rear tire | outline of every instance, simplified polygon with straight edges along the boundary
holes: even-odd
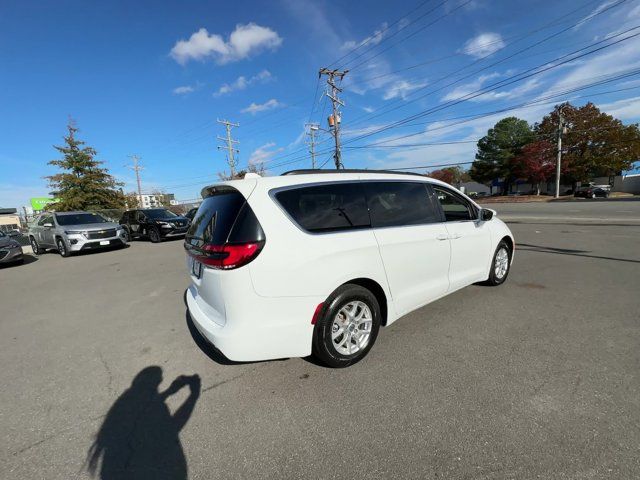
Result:
[[[62,238],[57,238],[56,240],[56,244],[58,251],[58,252],[62,257],[66,258],[70,256],[70,252]]]
[[[315,325],[312,349],[313,356],[325,365],[334,368],[342,368],[355,364],[366,356],[375,343],[381,323],[381,311],[376,297],[368,290],[358,285],[347,284],[338,288],[325,302],[320,317]]]
[[[485,284],[491,286],[497,286],[502,284],[507,278],[510,270],[512,254],[510,246],[508,245],[506,241],[502,240],[498,245],[494,254],[491,266],[489,277]]]
[[[149,238],[152,243],[157,243],[161,242],[161,237],[159,231],[154,227],[153,227],[148,230],[148,234]]]
[[[34,255],[38,256],[45,252],[44,251],[38,244],[34,237],[31,236],[29,239],[30,239],[31,248],[32,248]]]

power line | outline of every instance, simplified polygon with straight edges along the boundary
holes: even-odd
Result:
[[[455,81],[449,83],[435,90],[430,91],[419,97],[393,108],[387,107],[377,111],[375,115],[367,115],[357,118],[349,124],[354,125],[359,123],[365,119],[372,119],[406,106],[436,92],[453,85],[480,72],[514,57],[519,54],[555,37],[585,22],[590,20],[596,16],[600,15],[626,1],[627,0],[621,0],[616,3],[608,6],[604,9],[586,17],[570,25],[566,28],[547,37],[525,48],[520,50],[509,56],[471,73]],[[584,8],[584,5],[557,18],[517,40],[517,42],[532,34],[554,25],[562,19],[567,17]],[[455,72],[450,72],[429,85],[416,90],[413,94],[430,87],[435,84],[454,75],[458,72],[467,68],[481,61],[489,56],[489,54],[460,69]],[[302,150],[298,150],[285,155],[283,157],[294,155]],[[317,143],[322,143],[327,140],[322,140]],[[589,2],[588,5],[595,2]],[[402,100],[398,100],[396,103]]]
[[[592,44],[587,47],[583,48],[560,57],[552,62],[574,55],[572,58],[550,65],[545,61],[546,68],[539,65],[529,69],[500,81],[453,99],[441,105],[428,109],[392,123],[370,132],[350,140],[344,143],[349,143],[403,125],[408,122],[425,116],[438,111],[454,106],[498,89],[540,74],[563,65],[567,63],[592,54],[622,42],[638,36],[639,32],[611,43],[577,55],[575,55],[581,51],[625,34],[640,27],[639,25],[609,38]]]
[[[418,6],[413,9],[399,18],[391,24],[382,29],[377,35],[369,36],[366,40],[362,42],[345,54],[330,64],[327,68],[330,68],[350,55],[363,46],[364,46],[372,41],[376,38],[380,38],[380,41],[375,44],[374,46],[387,40],[392,37],[383,38],[383,36],[386,32],[399,23],[405,18],[409,16],[431,1],[432,0],[426,0],[421,2]],[[410,22],[398,29],[392,36],[398,33],[408,27],[416,21],[412,22]],[[415,20],[420,20],[425,14]],[[359,58],[360,55],[352,59]]]
[[[466,0],[448,12],[435,19],[431,22],[427,24],[391,45],[385,48],[368,58],[360,62],[354,66],[350,66],[350,70],[354,70],[376,58],[386,51],[416,35],[422,31],[459,10],[473,1],[474,0]],[[445,0],[432,10],[429,13],[434,10],[445,4],[447,0]]]
[[[545,97],[522,103],[512,106],[488,112],[467,116],[460,117],[467,119],[447,125],[442,126],[432,130],[447,128],[460,124],[506,112],[508,111],[544,105],[545,100],[547,104],[553,104],[555,101],[548,102],[550,99],[566,95],[571,93],[614,81],[633,75],[640,73],[640,68],[636,70],[605,81],[596,82],[571,89]],[[384,142],[395,141],[410,137],[424,134],[424,131],[417,132],[385,140]],[[298,162],[300,157],[273,165],[272,168]],[[621,91],[626,89],[620,89],[596,93],[588,95],[591,97]],[[433,120],[435,121],[425,123],[425,125],[432,123],[440,122],[443,120]],[[326,154],[327,150],[318,152]],[[375,146],[378,144],[375,143],[368,146]],[[640,88],[637,86],[628,89]]]
[[[447,88],[457,84],[466,79],[513,58],[574,28],[599,15],[603,14],[609,10],[623,3],[628,0],[621,0],[613,4],[558,31],[547,36],[542,39],[511,54],[446,84],[436,89],[431,90],[420,96],[404,102],[400,99],[396,100],[386,107],[376,112],[376,115],[365,115],[358,118],[351,122],[352,125],[357,124],[364,120],[371,120],[380,116],[408,105]],[[496,52],[492,52],[453,72],[449,72],[431,83],[413,91],[410,96],[431,87],[441,82],[482,61]],[[511,44],[512,45],[542,30],[555,23],[560,19],[569,16],[583,8],[584,7],[580,7],[525,35],[521,38]],[[602,39],[598,44],[609,39]],[[508,46],[506,46],[498,50],[502,50]]]

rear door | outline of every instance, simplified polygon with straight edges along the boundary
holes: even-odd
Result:
[[[44,215],[39,222],[40,239],[39,242],[42,246],[43,245],[55,246],[54,235],[55,226],[54,221],[53,215]],[[52,225],[50,226],[44,226],[46,225]]]
[[[455,290],[479,281],[486,279],[489,263],[492,254],[490,229],[487,223],[478,219],[479,213],[474,205],[452,189],[443,186],[433,185],[435,196],[441,207],[445,222],[447,232],[451,241],[451,260],[449,273],[450,289]]]
[[[441,221],[440,213],[426,182],[394,181],[382,181],[378,182],[366,182],[367,200],[375,236],[378,243],[392,296],[399,316],[447,294],[449,285],[448,277],[450,253],[450,244],[446,227]]]

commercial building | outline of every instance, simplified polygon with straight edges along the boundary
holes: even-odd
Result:
[[[161,207],[169,205],[178,205],[174,194],[160,193],[154,194],[141,194],[140,199],[141,208],[154,208]]]

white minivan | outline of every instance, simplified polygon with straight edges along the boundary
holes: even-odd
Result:
[[[244,179],[224,182],[202,189],[203,202],[196,213],[185,240],[191,284],[185,296],[191,317],[198,331],[223,354],[233,361],[251,361],[312,355],[330,367],[346,367],[362,359],[373,346],[381,326],[387,326],[408,313],[468,285],[479,282],[497,286],[506,280],[513,258],[515,242],[509,228],[488,209],[484,209],[448,184],[417,174],[407,174],[365,170],[317,171],[300,170],[269,178],[249,173]]]

